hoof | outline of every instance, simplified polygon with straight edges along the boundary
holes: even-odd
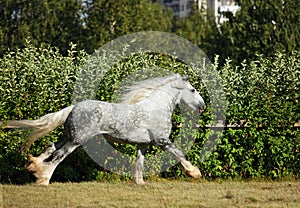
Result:
[[[25,166],[25,167],[28,171],[33,172],[33,175],[37,178],[36,182],[38,185],[42,185],[47,186],[49,183],[50,178],[46,177],[44,174],[45,171],[44,170],[42,163],[38,157],[34,157],[31,155],[29,155],[29,160]]]
[[[145,180],[138,178],[134,178],[133,180],[135,184],[140,185],[144,185],[147,183],[143,181]]]
[[[46,178],[37,178],[36,183],[38,185],[44,186],[48,186],[49,184],[50,179]]]
[[[194,166],[188,161],[183,161],[185,162],[181,162],[181,164],[183,168],[185,173],[189,176],[193,178],[200,178],[202,176],[200,170],[199,171],[198,167]]]
[[[193,166],[191,169],[186,171],[188,173],[186,174],[193,178],[200,178],[202,175],[200,171],[197,167]]]

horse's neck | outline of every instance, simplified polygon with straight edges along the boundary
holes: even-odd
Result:
[[[171,116],[175,108],[178,101],[179,93],[179,92],[171,88],[166,87],[154,93],[145,100],[140,103],[141,105],[145,107],[145,110],[150,111],[155,111],[155,113],[162,113],[162,114]]]

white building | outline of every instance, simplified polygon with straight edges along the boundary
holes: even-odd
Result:
[[[204,0],[160,0],[160,3],[167,7],[171,8],[173,10],[174,14],[175,17],[182,18],[186,17],[191,12],[194,7],[196,7],[201,10],[201,6],[205,6],[206,5],[201,5],[203,1]]]
[[[195,8],[202,11],[207,14],[211,13],[215,16],[217,24],[221,24],[222,22],[226,21],[226,19],[223,14],[225,12],[232,12],[234,15],[239,8],[236,2],[236,0],[160,0],[160,3],[167,7],[168,7],[172,8],[175,17],[179,18],[183,18],[190,14],[193,8],[194,9]]]
[[[227,19],[223,14],[226,12],[231,12],[234,16],[235,14],[239,8],[235,0],[218,0],[218,7],[217,5],[218,10],[215,16],[216,18],[217,24],[221,24],[225,21],[227,21]]]

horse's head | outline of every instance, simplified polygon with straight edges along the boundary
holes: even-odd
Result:
[[[199,94],[195,88],[190,84],[187,77],[181,77],[181,75],[177,81],[176,81],[172,87],[173,87],[179,90],[180,92],[178,101],[185,104],[194,110],[198,112],[203,112],[205,109],[206,108],[205,103],[203,99]]]

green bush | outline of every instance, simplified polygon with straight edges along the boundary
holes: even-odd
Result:
[[[257,57],[257,61],[235,68],[229,61],[223,66],[219,66],[227,101],[227,119],[228,123],[247,120],[247,128],[232,128],[226,129],[218,140],[218,146],[206,161],[200,161],[200,156],[205,140],[214,133],[214,129],[208,129],[203,126],[211,123],[211,111],[209,97],[205,88],[199,77],[191,72],[191,68],[174,57],[150,53],[142,53],[123,58],[120,62],[116,63],[107,72],[94,93],[97,99],[107,101],[114,101],[119,88],[130,73],[135,73],[142,79],[144,75],[138,71],[147,68],[161,68],[184,74],[189,75],[192,85],[196,87],[208,105],[206,112],[201,115],[199,122],[201,126],[198,131],[182,132],[186,137],[191,136],[196,140],[187,155],[189,160],[200,168],[206,178],[243,178],[264,177],[281,178],[288,175],[299,176],[300,159],[299,128],[293,128],[293,124],[299,120],[300,110],[299,103],[300,85],[299,52],[295,52],[290,57],[281,52],[272,58]],[[68,56],[63,56],[54,48],[43,44],[39,49],[29,44],[25,49],[7,53],[0,61],[0,120],[19,119],[34,119],[51,112],[57,111],[71,104],[75,81],[79,80],[78,71],[91,57],[71,45]],[[27,131],[0,129],[0,166],[1,182],[24,183],[34,179],[23,169],[27,158],[20,153],[20,147],[26,136]],[[68,157],[58,168],[53,176],[53,180],[62,181],[102,180],[111,176],[101,173],[102,169],[88,157],[84,150],[80,149]],[[49,141],[57,141],[62,134],[62,126],[33,144],[30,153],[36,155],[41,153]],[[171,135],[172,139],[178,135],[182,119],[178,114],[174,114],[173,119],[174,127]],[[181,168],[177,165],[160,175],[169,177],[182,177]],[[118,150],[135,155],[135,147],[131,145],[117,145]],[[90,85],[98,79],[92,76],[97,68],[97,61],[94,67],[89,67],[87,72]],[[147,154],[159,154],[161,150],[155,147],[149,147]],[[104,53],[98,60],[104,60],[112,57]],[[187,145],[183,137],[182,145]]]
[[[71,45],[67,58],[62,56],[57,49],[44,45],[39,48],[34,47],[27,42],[27,47],[21,50],[7,53],[0,61],[0,120],[3,121],[13,119],[36,119],[48,113],[57,111],[71,104],[70,95],[78,66],[82,64],[87,56],[84,52],[80,51],[76,52],[74,46]],[[1,165],[0,169],[1,179],[4,182],[12,182],[16,183],[28,181],[28,173],[24,171],[24,167],[26,158],[21,155],[20,150],[21,145],[24,141],[27,132],[18,130],[6,130],[0,129],[0,161]],[[50,141],[57,141],[62,133],[62,128],[58,128],[34,144],[31,149],[31,153],[35,155],[41,153]]]
[[[223,79],[227,102],[228,107],[227,112],[227,123],[233,123],[242,120],[246,120],[246,128],[233,128],[226,131],[220,140],[216,151],[208,161],[204,163],[204,168],[206,173],[211,176],[218,177],[240,177],[244,178],[261,177],[281,178],[290,175],[299,176],[300,158],[300,139],[299,128],[294,128],[293,125],[300,120],[300,71],[299,52],[295,52],[292,56],[288,56],[283,53],[278,53],[272,58],[265,58],[262,56],[258,56],[256,61],[237,67],[232,66],[228,60],[221,70],[221,75]]]

